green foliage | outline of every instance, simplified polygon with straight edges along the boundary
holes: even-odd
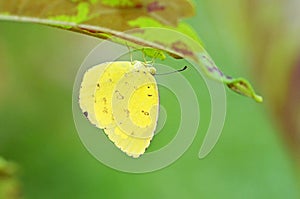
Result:
[[[118,37],[113,41],[120,43],[127,43],[133,47],[137,42],[142,48],[146,47],[150,47],[157,50],[164,51],[176,58],[190,58],[196,61],[208,77],[214,77],[214,79],[228,85],[231,89],[246,96],[254,98],[257,101],[262,101],[254,92],[251,86],[240,88],[241,86],[250,84],[240,79],[236,82],[234,78],[230,77],[230,85],[226,84],[229,80],[220,70],[216,72],[215,68],[217,68],[202,46],[200,54],[204,52],[209,60],[203,59],[199,56],[194,56],[190,57],[176,50],[171,49],[164,45],[157,45],[165,42],[159,36],[155,41],[148,41],[145,37],[137,38],[133,38],[128,42],[128,36],[122,32],[118,32],[130,27],[136,27],[140,28],[151,27],[167,28],[171,30],[175,30],[189,36],[201,45],[201,42],[195,31],[187,24],[182,22],[178,23],[181,18],[188,16],[192,13],[193,7],[190,2],[183,0],[178,0],[173,2],[167,1],[157,1],[137,2],[135,5],[132,1],[126,0],[122,0],[108,1],[104,0],[100,3],[95,1],[85,2],[87,1],[76,1],[75,6],[73,1],[65,1],[65,5],[71,9],[65,9],[66,14],[54,14],[62,8],[54,8],[46,18],[51,21],[43,20],[45,16],[40,16],[39,12],[34,11],[29,7],[16,14],[22,16],[22,12],[29,13],[33,18],[23,18],[23,21],[33,21],[47,25],[56,26],[64,29],[71,30],[96,37],[105,38]],[[119,9],[118,16],[108,8],[110,6],[114,7],[122,6],[120,7],[128,6],[134,9],[129,12],[125,9]],[[0,12],[10,12],[14,9],[5,3],[1,2],[3,4],[0,8]],[[190,50],[194,48],[189,44],[177,38],[176,43],[180,42],[184,46],[185,50]],[[76,15],[67,13],[76,6]],[[106,23],[106,21],[112,21],[120,23]],[[34,6],[34,2],[26,4]],[[148,48],[148,56],[154,53],[150,53]],[[3,17],[3,19],[9,19],[9,17]],[[175,43],[168,42],[169,44],[174,45]],[[44,7],[49,6],[45,3]],[[90,12],[92,8],[94,11]],[[240,82],[240,84],[235,83]]]

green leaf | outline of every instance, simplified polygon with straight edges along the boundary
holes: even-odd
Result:
[[[199,40],[197,42],[192,38],[186,37],[186,34],[182,34],[174,28],[170,29],[160,28],[161,29],[153,28],[145,28],[140,31],[132,31],[132,33],[128,32],[127,34],[131,34],[135,36],[138,43],[141,43],[142,39],[147,38],[147,42],[143,43],[140,47],[136,45],[133,45],[137,48],[143,49],[143,45],[154,48],[152,50],[159,49],[168,53],[175,58],[185,58],[190,60],[196,63],[204,73],[207,76],[217,81],[221,82],[225,84],[232,90],[242,95],[252,98],[257,102],[261,102],[263,101],[262,97],[256,94],[250,83],[246,80],[242,78],[234,78],[230,76],[224,74],[216,65],[210,56],[201,44]],[[141,39],[140,41],[137,38]],[[159,37],[156,36],[159,35]]]
[[[98,27],[107,28],[120,31],[131,29],[127,22],[142,17],[149,17],[168,25],[176,25],[181,18],[191,17],[194,13],[194,8],[190,2],[186,0],[172,0],[174,1],[162,0],[158,1],[154,0],[116,0],[112,1],[104,0],[55,0],[51,1],[29,0],[31,1],[23,0],[14,0],[8,1],[4,0],[0,0],[0,13],[4,13],[16,17],[24,17],[35,18],[35,21],[45,23],[41,20],[51,19],[49,20],[57,20],[63,23],[67,22],[77,24],[93,25]],[[49,21],[48,25],[58,25]],[[18,19],[22,21],[26,20],[26,18]]]
[[[256,94],[250,84],[245,80],[241,78],[236,79],[224,74],[217,67],[203,47],[201,41],[192,27],[185,23],[180,21],[182,18],[194,16],[194,8],[190,1],[186,0],[162,0],[158,1],[154,0],[116,0],[112,1],[104,0],[57,0],[51,1],[51,5],[46,1],[30,0],[32,1],[18,0],[8,1],[4,0],[0,0],[0,20],[8,20],[30,22],[53,26],[81,33],[100,38],[109,39],[113,41],[139,49],[143,49],[148,56],[156,57],[162,59],[166,58],[163,52],[170,54],[173,58],[186,58],[194,61],[207,76],[224,83],[232,90],[241,94],[252,98],[261,103],[262,98]],[[179,32],[184,34],[178,37],[171,36],[160,33],[154,33],[150,30],[145,31],[147,27],[151,27],[162,28],[166,30]],[[143,28],[143,33],[139,35],[139,31],[130,34],[122,31],[131,29],[135,27]],[[186,36],[191,39],[187,41]]]
[[[196,41],[200,43],[202,43],[196,32],[194,30],[189,24],[182,22],[181,22],[175,26],[174,27],[165,25],[156,20],[149,17],[140,17],[136,19],[128,22],[128,24],[134,28],[135,27],[139,28],[156,27],[163,28],[167,28],[178,31],[182,33],[187,35]]]
[[[254,89],[252,87],[248,81],[242,78],[236,78],[238,79],[226,80],[226,82],[227,86],[231,89],[238,93],[252,98],[257,102],[262,102],[263,100],[263,98],[255,93]]]

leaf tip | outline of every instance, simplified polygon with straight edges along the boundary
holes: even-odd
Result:
[[[234,79],[227,82],[227,86],[232,90],[240,94],[251,98],[255,100],[256,102],[261,103],[263,102],[263,97],[259,95],[256,94],[253,88],[250,83],[246,80],[242,78],[237,78],[239,79]]]
[[[256,102],[261,103],[263,102],[263,97],[255,94],[253,97]]]

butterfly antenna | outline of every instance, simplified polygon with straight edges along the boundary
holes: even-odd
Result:
[[[154,74],[157,75],[167,75],[179,72],[181,72],[187,69],[189,67],[185,66],[181,69],[170,72],[159,74]]]

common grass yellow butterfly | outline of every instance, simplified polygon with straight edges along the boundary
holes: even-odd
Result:
[[[143,154],[153,138],[157,123],[159,108],[159,97],[157,84],[154,77],[155,69],[149,64],[138,61],[131,62],[127,61],[117,61],[115,62],[109,62],[94,66],[85,72],[80,88],[79,99],[79,104],[82,111],[89,121],[97,127],[103,130],[110,140],[121,150],[130,156],[136,158]]]

